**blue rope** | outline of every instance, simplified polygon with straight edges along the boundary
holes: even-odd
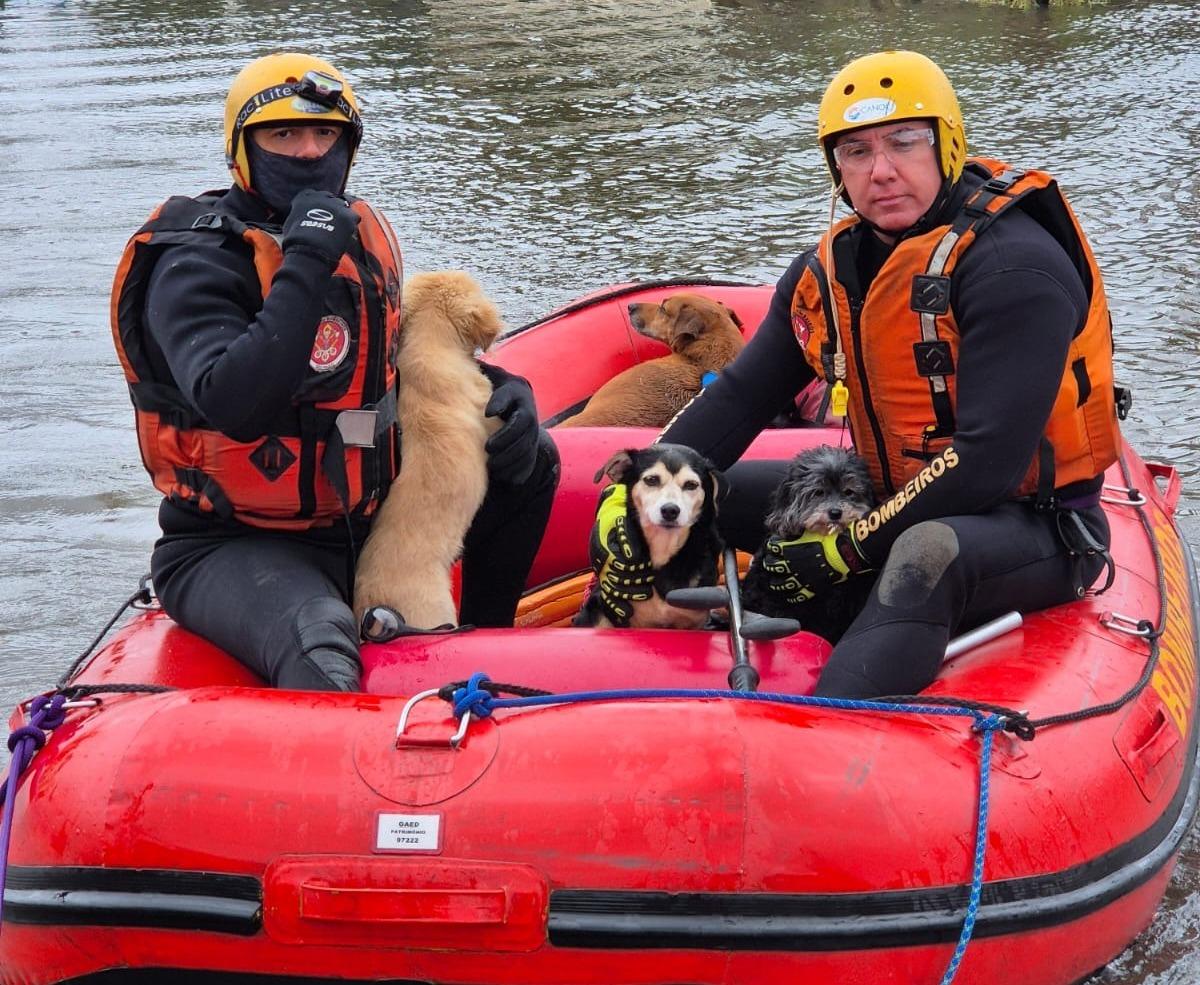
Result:
[[[990,769],[993,740],[995,731],[1003,728],[1003,723],[995,714],[977,725],[976,729],[982,732],[980,766],[980,780],[976,829],[976,837],[971,886],[963,925],[957,945],[940,985],[949,985],[953,982],[972,936],[982,891],[990,794]]]
[[[971,717],[980,725],[991,717],[1000,722],[1000,717],[962,706],[898,703],[765,692],[733,691],[722,689],[617,689],[505,698],[499,698],[482,687],[483,682],[490,680],[485,673],[472,674],[467,684],[454,691],[451,700],[456,718],[469,711],[481,718],[488,718],[495,709],[528,707],[596,701],[675,698],[698,699],[735,699],[847,710]]]
[[[490,679],[484,673],[474,673],[464,687],[456,688],[451,699],[456,718],[469,713],[481,718],[489,718],[495,709],[516,708],[599,701],[675,698],[697,699],[720,698],[857,711],[967,717],[973,720],[973,730],[981,733],[980,777],[973,867],[967,907],[959,939],[940,985],[951,985],[959,969],[974,930],[983,885],[990,797],[990,771],[994,732],[1004,730],[1005,722],[1001,716],[966,707],[946,705],[927,705],[774,693],[704,689],[622,689],[574,692],[552,695],[498,698],[482,686]]]

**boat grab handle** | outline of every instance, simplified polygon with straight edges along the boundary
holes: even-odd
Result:
[[[1146,467],[1158,486],[1162,497],[1164,507],[1169,514],[1174,514],[1182,491],[1182,482],[1178,470],[1172,466],[1160,463],[1146,462]]]
[[[1116,632],[1143,638],[1148,638],[1155,632],[1152,624],[1147,620],[1140,620],[1114,612],[1105,612],[1100,615],[1099,620],[1104,627]]]
[[[1145,505],[1147,501],[1144,495],[1136,488],[1105,483],[1102,488],[1109,491],[1123,494],[1116,496],[1109,496],[1101,495],[1100,501],[1107,504],[1138,507]]]
[[[402,710],[398,724],[395,742],[396,748],[403,745],[414,746],[447,746],[456,750],[465,737],[472,717],[469,711],[461,716],[457,730],[448,738],[417,737],[405,734],[409,715],[413,707],[422,700],[439,695],[441,689],[433,688],[415,694],[406,702]]]
[[[299,887],[300,919],[336,923],[432,924],[442,926],[503,925],[509,912],[509,899],[505,889],[404,888],[399,887],[373,888],[304,882]]]

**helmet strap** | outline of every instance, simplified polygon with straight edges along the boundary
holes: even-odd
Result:
[[[282,99],[300,96],[300,83],[285,83],[268,87],[251,96],[242,106],[234,121],[230,138],[230,145],[227,163],[231,166],[237,157],[239,145],[245,137],[244,131],[251,117],[265,105]],[[352,134],[353,145],[352,150],[357,147],[361,140],[363,128],[361,118],[342,94],[338,92],[335,103],[325,108],[341,113],[344,119],[336,122]]]

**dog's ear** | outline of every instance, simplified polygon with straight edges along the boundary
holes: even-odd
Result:
[[[679,307],[673,323],[670,329],[670,347],[674,353],[678,353],[692,343],[707,330],[707,322],[703,314],[690,304],[684,301]]]
[[[723,303],[722,302],[722,307],[726,310],[734,324],[741,330],[745,327],[737,313],[729,306]]]
[[[497,307],[483,292],[479,285],[472,280],[466,280],[458,299],[459,303],[457,312],[456,325],[466,348],[471,350],[478,349],[485,351],[489,348],[503,329],[503,322]]]
[[[712,488],[712,501],[714,506],[722,501],[728,493],[729,489],[729,483],[723,472],[714,468],[709,471]]]
[[[632,448],[616,452],[594,475],[593,482],[598,483],[606,475],[614,482],[621,483],[633,465]]]
[[[480,303],[473,310],[473,341],[475,346],[484,351],[488,350],[503,330],[503,322],[495,305],[488,299],[482,298]]]

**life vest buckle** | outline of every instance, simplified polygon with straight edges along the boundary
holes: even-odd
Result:
[[[1116,412],[1118,419],[1122,421],[1126,420],[1132,407],[1133,399],[1133,393],[1132,388],[1116,385],[1114,388],[1114,396]]]
[[[336,416],[336,425],[344,443],[347,447],[373,448],[375,444],[378,412],[372,409],[359,409],[355,410],[343,410]]]
[[[1024,177],[1025,172],[1018,170],[1007,170],[1001,174],[992,176],[984,184],[982,188],[995,194],[1006,194],[1013,184]]]
[[[218,230],[222,229],[225,223],[225,216],[215,212],[211,212],[200,215],[196,218],[190,227],[194,230]]]

